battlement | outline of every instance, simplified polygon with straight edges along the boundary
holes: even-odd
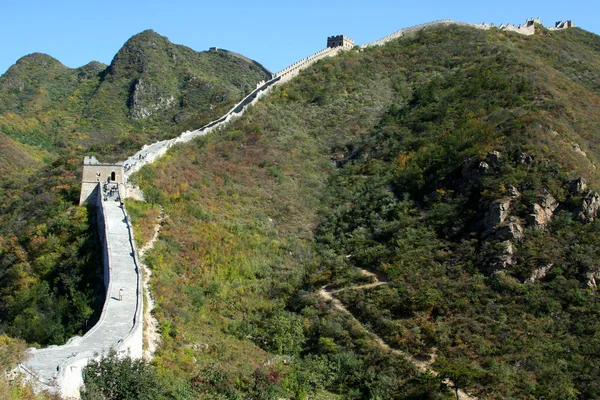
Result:
[[[117,183],[121,191],[124,190],[125,174],[125,169],[122,163],[101,163],[95,156],[85,156],[83,164],[82,185],[80,195],[80,206],[87,202],[94,205],[96,200],[96,192],[101,184],[112,183]],[[123,196],[125,193],[121,193]]]
[[[554,28],[557,29],[565,29],[569,28],[574,27],[574,25],[571,20],[566,20],[568,21],[557,21]]]
[[[348,37],[347,37],[343,35],[338,35],[336,36],[331,36],[327,38],[327,47],[330,48],[340,47],[348,49],[350,49],[354,47],[354,41]]]
[[[84,156],[84,160],[83,165],[88,165],[111,166],[122,167],[123,163],[122,162],[110,163],[103,163],[98,160],[95,156]]]

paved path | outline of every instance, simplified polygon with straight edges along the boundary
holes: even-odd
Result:
[[[96,353],[100,354],[107,351],[112,347],[125,351],[124,346],[133,353],[137,352],[141,353],[141,339],[138,350],[134,343],[125,343],[132,332],[141,304],[138,304],[138,289],[139,281],[137,264],[134,255],[132,232],[129,228],[124,211],[118,202],[109,200],[103,203],[105,214],[107,240],[108,244],[110,279],[106,302],[99,322],[82,337],[73,338],[65,345],[31,351],[31,356],[24,364],[26,368],[33,371],[42,383],[48,386],[54,381],[62,389],[61,394],[66,397],[71,396],[76,397],[81,380],[81,368],[72,368],[74,364],[85,364]],[[120,288],[124,288],[123,301],[118,301]]]

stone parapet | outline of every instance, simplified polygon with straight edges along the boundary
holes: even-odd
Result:
[[[95,193],[98,236],[103,248],[103,257],[106,297],[99,320],[85,335],[72,338],[63,346],[50,346],[44,349],[30,349],[28,359],[19,367],[37,387],[57,392],[64,398],[79,398],[79,388],[83,384],[82,371],[89,361],[106,353],[113,347],[120,355],[129,354],[137,359],[142,356],[142,339],[143,321],[142,314],[143,302],[141,278],[133,231],[130,220],[121,203],[119,194],[107,199],[99,187]],[[119,288],[124,288],[125,296],[121,302],[118,298]]]

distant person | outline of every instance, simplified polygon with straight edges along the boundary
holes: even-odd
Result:
[[[119,293],[119,301],[122,301],[123,299],[123,288],[120,288]]]

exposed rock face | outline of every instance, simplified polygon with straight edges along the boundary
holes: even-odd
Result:
[[[592,223],[597,216],[600,209],[600,196],[597,192],[591,191],[587,191],[583,197],[580,205],[576,211],[575,216],[577,220],[587,223]]]
[[[533,283],[537,280],[544,278],[552,268],[554,263],[550,263],[546,265],[538,268],[534,270],[529,278],[525,280],[525,283]]]
[[[510,222],[496,231],[495,238],[501,240],[519,240],[523,239],[524,235],[524,230],[522,225],[519,220],[515,217],[511,217]]]
[[[157,111],[167,109],[173,106],[175,100],[173,96],[168,96],[162,95],[156,87],[146,82],[140,77],[135,84],[131,95],[130,106],[130,112],[133,119],[144,119],[152,115]]]
[[[9,74],[10,70],[3,76],[4,80],[4,84],[8,87],[11,88],[16,89],[20,91],[24,90],[25,86],[25,84],[22,79],[21,79],[15,74]]]
[[[507,188],[508,193],[509,197],[513,198],[514,199],[518,198],[521,194],[515,186],[511,185],[510,184]]]
[[[510,208],[510,199],[502,199],[490,204],[488,211],[485,216],[484,225],[486,232],[493,230],[505,221],[508,215]]]
[[[508,219],[510,212],[510,206],[511,198],[505,198],[490,204],[488,211],[485,216],[484,223],[484,227],[485,229],[482,235],[482,238],[490,238],[493,233],[495,233],[494,238],[500,240],[521,240],[523,237],[523,227],[521,221],[515,217],[511,217]]]
[[[584,193],[587,189],[587,183],[585,179],[583,178],[579,178],[567,182],[566,187],[567,185],[567,189],[571,194],[575,195]]]
[[[464,162],[462,170],[462,174],[463,178],[472,183],[476,182],[479,178],[481,176],[485,174],[489,171],[490,167],[488,163],[484,161],[478,161],[470,159]]]
[[[597,286],[598,281],[600,278],[600,270],[596,269],[594,270],[590,270],[586,271],[584,275],[587,280],[587,286],[594,289],[598,287]]]
[[[496,151],[492,151],[487,154],[486,161],[491,167],[496,168],[500,167],[502,163],[503,158],[500,152]]]
[[[533,204],[530,210],[530,213],[527,217],[527,222],[533,227],[537,229],[543,228],[551,219],[555,210],[556,210],[559,204],[556,200],[551,194],[546,191],[545,190],[540,202]]]

